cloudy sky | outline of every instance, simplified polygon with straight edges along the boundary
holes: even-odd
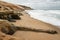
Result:
[[[29,6],[35,9],[45,9],[56,10],[60,10],[60,0],[3,0],[5,1],[13,3],[20,4],[24,5]]]

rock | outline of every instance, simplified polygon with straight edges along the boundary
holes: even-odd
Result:
[[[24,6],[22,5],[17,5],[24,8],[24,10],[34,10],[30,7]]]

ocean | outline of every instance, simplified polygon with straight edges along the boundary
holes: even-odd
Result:
[[[60,10],[26,10],[26,11],[32,18],[43,21],[44,22],[54,25],[59,27],[60,25]]]

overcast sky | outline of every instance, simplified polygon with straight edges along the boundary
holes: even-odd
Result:
[[[22,4],[28,6],[29,6],[35,9],[47,9],[56,10],[60,10],[60,0],[3,0],[5,1],[18,4]]]

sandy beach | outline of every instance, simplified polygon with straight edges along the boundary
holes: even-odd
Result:
[[[19,26],[19,27],[26,27],[26,28],[31,28],[31,29],[55,30],[57,32],[57,34],[49,34],[49,33],[43,33],[43,32],[21,31],[21,30],[16,31],[13,35],[8,35],[8,34],[3,33],[0,31],[0,40],[60,40],[60,28],[57,27],[57,26],[55,26],[48,23],[46,23],[40,20],[38,20],[31,17],[30,16],[29,14],[28,15],[26,11],[24,11],[25,9],[30,9],[29,7],[25,7],[20,5],[20,6],[19,5],[13,5],[14,4],[6,3],[6,2],[2,2],[2,1],[0,1],[0,4],[2,8],[4,8],[7,7],[8,10],[10,10],[10,9],[14,11],[14,10],[18,10],[19,9],[21,14],[22,13],[22,15],[21,16],[19,16],[21,19],[20,20],[16,20],[16,22],[9,22],[15,25],[15,26]],[[5,11],[4,9],[3,11]],[[9,8],[11,8],[9,9]],[[11,38],[13,38],[11,39]],[[0,10],[1,11],[1,10]],[[4,36],[3,35],[4,35]],[[2,37],[3,36],[3,37]]]

